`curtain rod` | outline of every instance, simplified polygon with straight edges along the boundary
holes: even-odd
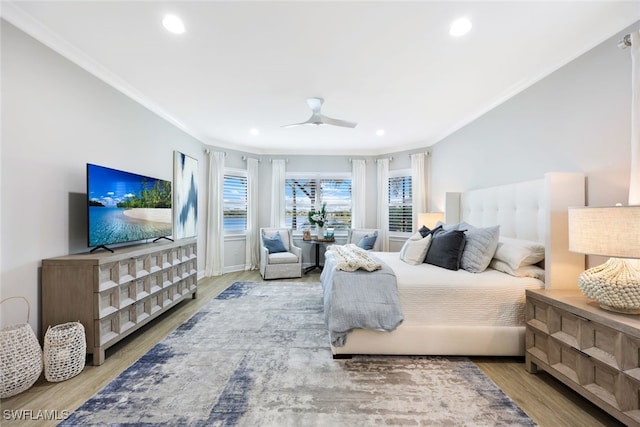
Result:
[[[626,34],[617,44],[618,48],[623,49],[625,49],[632,46],[631,37],[631,35],[630,34]]]
[[[248,157],[243,155],[241,158],[244,162],[245,161],[249,158]],[[257,158],[258,159],[254,158],[252,159],[259,161],[257,162],[261,162],[261,159]]]
[[[355,159],[349,158],[348,160],[350,164],[351,162],[352,164],[353,160],[364,160],[365,163],[367,163],[367,160],[365,159]]]
[[[422,154],[428,157],[432,154],[431,153],[430,151],[426,151],[424,152],[420,152],[410,153],[409,156],[410,157],[415,154]]]
[[[210,149],[205,149],[205,154],[208,154],[212,152]],[[225,157],[227,156],[227,152],[225,151],[223,152]]]

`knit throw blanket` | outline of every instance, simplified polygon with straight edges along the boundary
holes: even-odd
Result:
[[[374,260],[367,252],[367,251],[351,243],[352,244],[340,245],[332,245],[327,248],[334,254],[336,261],[336,269],[339,270],[352,272],[361,269],[371,272],[382,268],[382,265]]]

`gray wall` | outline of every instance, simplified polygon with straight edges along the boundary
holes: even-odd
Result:
[[[3,296],[24,295],[31,303],[31,325],[38,330],[40,303],[39,298],[39,269],[41,259],[86,251],[86,163],[94,163],[169,180],[173,178],[173,151],[178,150],[200,160],[199,165],[204,165],[201,143],[6,22],[1,20],[2,149],[1,170],[1,288]],[[2,325],[24,322],[26,313],[24,304],[13,301],[2,305]],[[204,247],[203,221],[200,221],[199,248]],[[199,204],[199,218],[204,216],[204,203]],[[199,169],[202,183],[204,181],[204,166]]]
[[[636,23],[519,94],[433,146],[432,169],[432,206],[442,209],[445,192],[464,190],[538,178],[548,171],[584,172],[587,177],[587,197],[589,205],[605,205],[628,201],[630,153],[631,62],[629,50],[620,50],[615,44],[623,35],[639,28],[640,23]]]

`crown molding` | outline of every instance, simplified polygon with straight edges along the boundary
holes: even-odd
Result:
[[[70,61],[109,85],[115,89],[199,141],[205,144],[205,138],[185,125],[165,110],[150,100],[142,93],[137,90],[119,76],[108,69],[89,55],[71,44],[20,8],[14,1],[2,1],[0,9],[0,17]]]

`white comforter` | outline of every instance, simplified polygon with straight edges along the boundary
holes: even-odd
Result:
[[[401,261],[397,252],[377,252],[373,254],[390,267],[396,275],[400,298],[406,324],[415,323],[424,324],[462,326],[466,325],[483,326],[523,326],[525,315],[525,289],[538,289],[545,286],[542,281],[532,278],[517,278],[489,268],[481,273],[470,273],[464,270],[453,271],[427,264],[409,265]]]

